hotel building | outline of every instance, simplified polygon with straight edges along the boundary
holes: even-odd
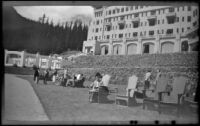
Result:
[[[91,23],[88,32],[87,41],[84,41],[83,46],[83,53],[92,53],[95,55],[127,55],[149,53],[149,54],[156,53],[169,53],[187,51],[197,51],[197,44],[199,40],[198,34],[199,20],[199,10],[198,6],[190,5],[185,6],[109,6],[95,7],[94,10],[95,15],[94,19]]]

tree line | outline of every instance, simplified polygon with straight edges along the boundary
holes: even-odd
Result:
[[[41,54],[48,55],[53,53],[57,53],[58,54],[64,52],[68,50],[74,50],[81,51],[82,47],[83,41],[87,39],[87,36],[88,26],[82,24],[81,20],[77,20],[73,22],[58,23],[54,26],[53,21],[49,21],[49,20],[45,15],[45,14],[41,17],[40,17],[38,21],[34,21],[23,17],[16,12],[14,8],[8,9],[7,7],[3,13],[3,45],[5,49],[12,50],[19,50],[17,51],[26,50],[27,52],[34,53],[38,52]]]

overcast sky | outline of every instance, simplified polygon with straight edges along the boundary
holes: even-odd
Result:
[[[43,17],[41,16],[45,13],[48,18],[49,16],[50,22],[52,18],[54,22],[55,23],[59,22],[57,21],[63,22],[67,21],[69,18],[77,14],[84,14],[93,16],[94,15],[93,13],[94,9],[90,6],[15,6],[16,11],[23,16],[34,20],[38,20],[39,17]]]

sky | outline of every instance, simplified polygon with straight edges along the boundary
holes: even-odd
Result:
[[[14,7],[18,13],[24,17],[34,20],[38,20],[40,16],[41,18],[45,12],[45,15],[50,18],[48,19],[51,20],[52,18],[54,23],[63,22],[67,21],[69,18],[77,14],[82,14],[89,15],[93,16],[94,14],[94,9],[90,6],[14,6]]]

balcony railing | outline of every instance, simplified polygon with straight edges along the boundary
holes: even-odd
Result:
[[[138,36],[133,36],[135,37],[127,37],[124,39],[129,40],[138,40]]]
[[[124,19],[119,21],[118,22],[119,26],[121,24],[125,24],[125,20]]]
[[[113,24],[110,22],[106,22],[105,25],[107,26],[111,26]]]
[[[139,22],[140,20],[140,18],[138,17],[134,18],[132,20],[133,24],[135,22]]]
[[[174,34],[163,34],[158,36],[160,36],[160,38],[173,38],[177,36]]]
[[[176,17],[176,13],[174,12],[168,12],[167,14],[166,12],[166,17]]]
[[[112,41],[123,41],[123,38],[113,38]]]
[[[146,18],[149,20],[156,19],[158,17],[155,15],[151,15]]]
[[[155,38],[155,35],[149,35],[145,36],[141,36],[142,39],[148,39]]]

